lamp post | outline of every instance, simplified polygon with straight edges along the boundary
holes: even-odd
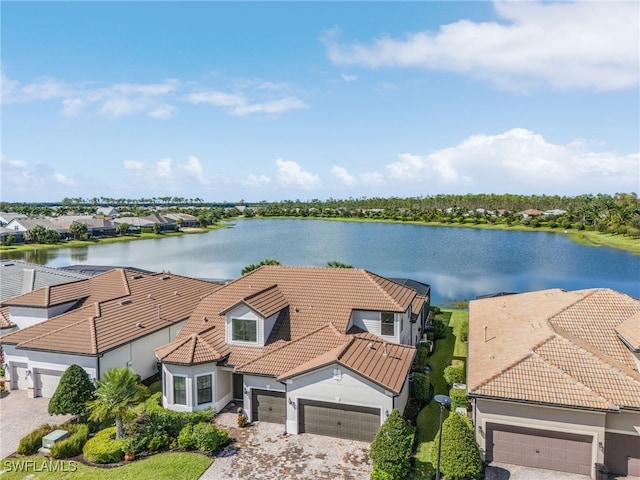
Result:
[[[440,395],[435,395],[434,399],[440,404],[440,418],[439,422],[440,432],[438,448],[437,462],[436,475],[436,480],[440,480],[440,460],[441,454],[442,436],[443,412],[445,408],[451,404],[451,400],[450,396],[438,394]]]

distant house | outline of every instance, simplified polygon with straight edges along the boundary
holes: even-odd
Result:
[[[197,217],[189,214],[183,213],[168,213],[163,216],[167,219],[172,220],[178,224],[181,222],[183,227],[196,227],[199,223]]]
[[[312,433],[369,442],[393,408],[403,411],[408,398],[408,377],[415,353],[414,342],[420,336],[428,298],[428,286],[407,280],[401,284],[360,269],[263,266],[221,287],[200,302],[175,340],[155,350],[162,365],[164,407],[180,411],[192,411],[212,407],[218,410],[234,400],[241,401],[250,421],[263,421],[283,424],[288,433]],[[422,288],[422,295],[411,286]]]
[[[519,215],[525,218],[531,217],[534,216],[539,216],[545,213],[541,211],[536,209],[528,209],[523,211],[519,212]]]
[[[59,229],[59,226],[54,223],[51,219],[45,218],[13,218],[5,227],[9,229],[23,234],[37,226],[41,226],[47,229],[57,231],[62,235],[68,235],[68,229]]]
[[[96,214],[99,215],[107,217],[116,217],[118,214],[117,210],[114,207],[108,206],[104,207],[98,207],[96,210]]]
[[[640,477],[640,300],[606,288],[571,291],[555,289],[475,300],[469,304],[469,343],[467,373],[467,387],[473,406],[476,437],[485,461],[570,472],[597,478],[596,464],[604,464],[609,471],[619,475]]]
[[[112,236],[116,235],[116,225],[109,219],[103,218],[99,218],[95,216],[76,216],[66,215],[52,219],[52,222],[56,227],[59,232],[70,232],[70,228],[73,223],[79,223],[84,224],[87,228],[87,234],[92,237],[107,236]]]
[[[554,216],[558,216],[562,215],[566,213],[566,210],[556,209],[551,209],[553,210],[548,210],[543,212],[542,215],[545,217]]]
[[[113,269],[94,277],[60,285],[49,286],[6,300],[1,306],[8,307],[10,320],[20,329],[1,338],[5,356],[6,369],[12,389],[29,390],[31,396],[49,397],[54,393],[63,372],[72,364],[81,365],[92,378],[100,379],[109,368],[128,366],[145,379],[157,373],[157,362],[154,356],[155,349],[173,340],[201,299],[216,290],[220,285],[209,282],[171,274],[148,274],[122,269]]]
[[[25,219],[29,218],[28,216],[24,214],[14,213],[0,212],[0,226],[6,226],[11,220],[16,219]]]
[[[173,231],[177,230],[177,222],[174,220],[159,214],[154,213],[143,217],[120,217],[116,218],[112,221],[116,226],[125,223],[129,225],[129,231],[133,232],[137,232],[143,229],[153,229],[155,224],[160,225],[160,231]]]

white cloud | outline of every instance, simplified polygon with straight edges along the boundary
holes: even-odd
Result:
[[[342,79],[347,82],[352,82],[357,80],[359,78],[355,75],[350,75],[343,73],[342,72],[341,77]]]
[[[337,166],[332,166],[331,172],[335,178],[337,178],[344,186],[354,186],[358,185],[369,186],[381,186],[385,184],[386,180],[382,174],[375,172],[364,173],[356,176],[351,174],[343,167]]]
[[[370,68],[393,67],[412,67],[461,73],[488,80],[499,86],[514,89],[526,89],[542,84],[548,84],[556,88],[580,87],[604,90],[626,88],[637,85],[640,77],[640,4],[636,2],[499,2],[493,3],[499,22],[475,22],[463,20],[441,26],[437,32],[408,33],[404,38],[381,36],[366,44],[339,44],[337,31],[328,32],[324,38],[329,59],[337,65],[358,65]]]
[[[204,170],[198,158],[194,156],[188,156],[187,163],[183,165],[179,165],[178,168],[191,178],[195,180],[199,183],[204,185],[208,184],[208,180],[204,172]]]
[[[318,175],[305,171],[295,162],[281,159],[277,159],[276,164],[278,168],[277,177],[280,184],[287,187],[295,187],[305,189],[310,189],[319,187],[321,183]]]
[[[142,170],[143,168],[143,163],[138,161],[126,160],[125,159],[124,164],[125,169],[130,170]]]
[[[69,187],[77,187],[77,182],[70,177],[56,170],[52,166],[45,164],[36,164],[24,160],[8,158],[3,154],[0,154],[0,170],[4,179],[10,179],[10,181],[3,182],[3,198],[11,201],[13,195],[17,192],[24,193],[31,195],[35,192],[56,192],[59,187],[68,189],[62,191],[63,195],[69,194]]]
[[[250,102],[246,95],[219,91],[196,92],[186,96],[187,100],[194,104],[206,103],[214,106],[223,107],[230,114],[241,116],[257,113],[279,114],[291,110],[296,109],[305,108],[306,104],[301,100],[295,97],[291,96],[260,102]],[[270,89],[266,87],[260,87],[264,88]]]
[[[346,186],[350,186],[355,184],[357,180],[354,176],[349,174],[347,170],[343,167],[335,165],[331,169],[331,173],[341,182]]]
[[[265,186],[271,183],[271,178],[265,175],[259,174],[261,175],[250,174],[243,180],[241,182],[244,186],[252,188]]]
[[[156,163],[156,167],[155,172],[158,177],[164,179],[168,179],[172,177],[172,164],[171,166],[172,160],[169,158],[165,158],[160,160]]]
[[[249,114],[258,113],[280,114],[290,110],[305,108],[306,104],[300,99],[293,97],[286,97],[280,99],[259,103],[240,105],[232,109],[231,113],[241,116]]]
[[[423,156],[407,153],[398,156],[398,161],[387,165],[388,178],[390,182],[412,184],[437,185],[448,190],[501,193],[505,192],[550,193],[565,192],[576,194],[587,192],[636,191],[640,175],[640,154],[623,155],[613,152],[591,152],[585,150],[585,141],[574,141],[565,145],[551,144],[540,135],[522,128],[516,128],[497,135],[474,135],[455,146],[439,150]]]

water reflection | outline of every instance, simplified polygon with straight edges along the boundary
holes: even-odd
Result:
[[[2,252],[0,256],[1,259],[18,260],[40,265],[45,265],[54,260],[58,256],[57,250],[35,250]]]

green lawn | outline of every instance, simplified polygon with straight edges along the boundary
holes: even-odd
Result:
[[[437,340],[435,353],[429,358],[428,364],[432,367],[431,382],[434,386],[434,394],[449,394],[449,388],[443,377],[444,368],[450,364],[455,359],[465,361],[467,353],[467,345],[458,340],[458,333],[460,326],[464,321],[468,321],[468,311],[464,310],[443,311],[439,316],[448,326],[446,339]],[[418,480],[425,479],[431,479],[435,473],[435,467],[429,462],[430,452],[439,427],[440,406],[437,402],[433,401],[419,413],[417,421],[418,435],[418,445],[415,457],[415,466],[414,479]],[[443,420],[448,416],[448,411],[444,410]]]
[[[3,459],[0,469],[6,471],[2,474],[2,480],[23,480],[27,475],[31,479],[58,479],[81,480],[103,479],[108,480],[135,480],[142,479],[165,480],[185,480],[198,479],[212,463],[212,459],[204,455],[193,453],[182,453],[175,452],[154,455],[145,459],[137,460],[120,467],[112,468],[101,468],[87,466],[78,462],[49,460],[39,455],[16,458],[10,457]],[[58,471],[45,471],[48,469]]]

